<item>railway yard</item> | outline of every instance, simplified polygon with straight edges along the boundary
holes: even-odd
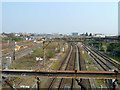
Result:
[[[54,41],[54,42],[51,41],[50,43],[54,43],[59,48],[59,52],[56,51],[54,56],[53,54],[51,58],[48,50],[47,52],[47,48],[44,48],[43,41],[35,43],[31,41],[27,42],[21,42],[24,44],[21,44],[28,47],[26,47],[16,51],[10,46],[3,45],[2,52],[3,53],[1,58],[2,60],[2,64],[5,64],[1,67],[3,82],[2,83],[2,87],[5,88],[11,88],[15,89],[20,88],[38,88],[36,89],[42,88],[47,89],[49,90],[54,88],[58,88],[58,90],[62,88],[67,89],[74,89],[74,88],[86,90],[87,89],[101,88],[105,88],[109,90],[111,89],[120,88],[120,62],[117,61],[102,53],[94,47],[84,44],[86,43],[80,42],[75,42],[77,41],[72,42],[68,42],[64,41],[60,42],[59,43]],[[37,47],[38,50],[46,50],[42,52],[43,57],[42,55],[43,60],[36,61],[35,58],[35,51]],[[10,57],[13,59],[9,63],[7,60],[6,61],[6,57]],[[87,76],[82,75],[80,76],[75,73],[80,73],[86,71],[84,74]],[[101,73],[97,75],[100,77],[101,78],[96,78],[97,74],[94,77],[93,72],[96,73]],[[2,67],[8,63],[10,65],[6,68],[8,69]],[[52,44],[50,44],[47,42],[46,46],[52,45],[51,46],[50,46],[53,50]],[[115,73],[115,75],[114,76],[110,76],[109,72],[112,73],[110,74]],[[104,77],[105,75],[112,78],[109,79]],[[71,73],[74,72],[74,74],[69,74],[67,77],[67,73]],[[60,78],[59,74],[60,75],[62,76]],[[41,72],[41,74],[37,73]],[[17,44],[20,45],[20,43]]]
[[[120,90],[120,16],[120,0],[1,0],[0,6],[1,14],[1,18],[0,49],[0,90],[62,90]]]

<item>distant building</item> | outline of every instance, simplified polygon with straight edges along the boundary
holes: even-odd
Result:
[[[78,36],[78,34],[79,33],[76,32],[72,33],[72,36]]]
[[[104,36],[106,35],[102,34],[97,33],[99,34],[94,34],[94,37],[106,37]]]

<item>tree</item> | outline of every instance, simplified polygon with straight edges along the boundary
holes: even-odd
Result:
[[[14,37],[16,35],[14,33],[10,33],[9,32],[8,37]]]
[[[120,43],[110,43],[108,47],[108,51],[112,53],[111,54],[115,56],[120,57],[119,53],[120,55]]]
[[[108,49],[109,43],[105,42],[104,42],[103,41],[102,46],[104,50],[106,54]]]
[[[85,36],[88,36],[88,33],[86,32]]]
[[[90,33],[89,36],[92,36],[92,33]]]
[[[3,32],[2,35],[9,35],[7,33]]]
[[[113,51],[112,51],[115,56],[120,57],[120,47],[115,47],[117,48],[113,49]]]

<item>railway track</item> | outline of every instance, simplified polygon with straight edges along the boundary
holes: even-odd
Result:
[[[61,70],[63,66],[64,65],[66,60],[69,55],[70,55],[70,58],[73,52],[73,47],[71,46],[70,45],[71,49],[70,47],[69,51],[63,61],[58,70]],[[56,78],[53,78],[53,79],[50,84],[48,88],[48,90],[50,90],[55,82]],[[68,66],[70,60],[69,58],[67,65]],[[66,68],[65,67],[65,69],[66,69]]]
[[[98,64],[100,65],[100,68],[101,66],[104,71],[108,71],[114,68],[112,68],[112,67],[104,62],[102,58],[102,61],[100,57],[97,56],[99,55],[97,55],[91,50],[84,46],[84,49],[88,52],[90,52],[90,54],[89,54],[97,63]]]
[[[85,47],[84,48],[88,52],[92,53],[90,55],[97,62],[98,65],[100,65],[100,67],[102,68],[102,70],[107,71],[105,67],[98,60],[102,61],[100,59],[96,58],[96,55],[94,56],[94,53],[90,52],[90,50]],[[109,80],[105,80],[106,84],[111,82]],[[109,84],[109,86],[106,87],[110,87],[110,84]],[[98,68],[101,71],[101,69],[100,68]],[[105,65],[107,65],[105,64]],[[109,67],[111,69],[111,68]],[[98,59],[98,60],[97,59]],[[104,63],[103,64],[104,64]]]
[[[77,51],[76,50],[77,50],[77,46],[76,45],[75,55],[74,61],[74,65],[73,69],[75,72],[76,62],[76,55]],[[74,79],[72,77],[72,81],[71,90],[73,90],[74,83]]]
[[[76,64],[75,66],[76,60],[76,49],[74,45],[73,50],[73,51],[70,57],[69,58],[68,62],[66,66],[65,70],[75,70],[75,68]],[[60,90],[60,88],[68,89],[71,88],[71,90],[74,88],[74,79],[73,78],[71,79],[66,79],[62,78],[59,84],[58,90]]]
[[[77,47],[78,49],[78,54],[79,60],[78,58],[79,62],[79,71],[83,71],[81,70],[86,71],[87,70],[86,65],[85,58],[82,57],[81,50],[80,48],[83,48],[79,46],[79,43]],[[79,78],[79,80],[81,83],[82,84],[81,89],[83,89],[83,90],[87,88],[92,88],[91,85],[91,81],[93,80],[89,79],[83,79]],[[95,88],[94,86],[93,88]],[[93,83],[92,82],[92,84],[93,84]]]
[[[4,42],[2,41],[0,45],[0,47],[1,45],[4,50],[5,49],[10,48],[7,46],[11,46],[9,45],[13,46],[13,41],[12,41],[8,43],[9,42]],[[33,41],[31,40],[29,41],[21,41],[17,42],[17,45],[27,45],[33,43]],[[4,46],[2,46],[2,45],[3,45]]]
[[[78,50],[78,54],[79,64],[79,69],[81,72],[81,63],[80,54],[80,50],[78,46],[77,45]]]
[[[4,55],[5,54],[13,50],[14,45],[13,42],[10,42],[9,44],[6,42],[2,42],[0,46],[2,47],[1,51]],[[23,45],[28,45],[33,44],[33,41],[20,41],[22,42],[17,42],[17,45],[21,46],[21,45],[25,46]]]
[[[28,52],[28,53],[35,48],[40,46],[40,44],[37,44],[30,47],[26,48],[25,48],[15,52],[15,56],[18,57],[21,55],[22,55],[22,53]],[[9,56],[13,57],[13,52],[11,52],[6,54],[5,54],[1,57],[0,58],[2,58],[4,61],[8,55]],[[23,55],[24,55],[24,54],[23,53]]]
[[[78,52],[76,52],[78,48],[75,46],[73,46],[71,51],[72,52],[68,54],[70,54],[68,58],[67,55],[65,59],[69,58],[68,59],[66,65],[64,69],[65,70],[75,70],[76,66],[76,53]],[[75,82],[74,78],[70,79],[66,79],[62,78],[59,80],[60,81],[56,83],[59,83],[58,88],[58,90],[62,88],[68,88],[66,89],[70,88],[73,89],[74,88],[74,84]],[[55,81],[57,81],[55,77],[51,82],[48,89],[49,90],[54,86],[52,85],[56,82]],[[60,71],[61,69],[62,68],[64,63],[62,63],[59,69]],[[81,68],[81,66],[78,67]],[[80,59],[80,56],[79,57]],[[64,59],[64,61],[65,61],[65,60]],[[80,64],[80,61],[79,62]],[[67,85],[67,86],[66,87],[66,85]]]
[[[90,48],[84,46],[84,48],[87,52],[90,52],[90,54],[89,55],[97,62],[98,65],[100,65],[100,66],[105,71],[113,70],[114,69],[115,70],[116,69],[111,67],[111,65],[115,65],[110,62],[107,60],[106,62],[108,62],[107,64],[103,60],[106,60],[106,58],[105,57],[103,57],[103,54],[101,54],[100,52],[98,52],[92,49],[91,49],[91,47]],[[106,84],[109,84],[107,85],[108,88],[112,88],[112,86],[111,86],[111,81],[110,80],[105,80]],[[98,56],[102,57],[102,58],[99,58]],[[100,68],[97,69],[102,70]],[[109,60],[109,57],[108,57]],[[99,59],[97,60],[97,59]],[[105,67],[107,67],[105,68]],[[97,54],[97,55],[96,55]],[[102,60],[101,60],[102,59]],[[110,64],[109,64],[110,63]],[[111,65],[110,64],[111,64]],[[118,69],[119,70],[119,69]]]
[[[120,63],[114,60],[107,56],[108,55],[103,54],[96,49],[92,47],[88,46],[89,48],[97,54],[110,63],[119,70],[120,70]]]

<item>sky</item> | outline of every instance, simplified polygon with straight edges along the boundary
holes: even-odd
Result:
[[[112,34],[117,34],[118,32],[118,3],[116,2],[3,2],[2,5],[2,32],[8,32],[6,33],[13,32],[19,32],[38,33],[56,33],[69,34],[73,32],[84,33],[86,32],[91,33],[95,33]]]

